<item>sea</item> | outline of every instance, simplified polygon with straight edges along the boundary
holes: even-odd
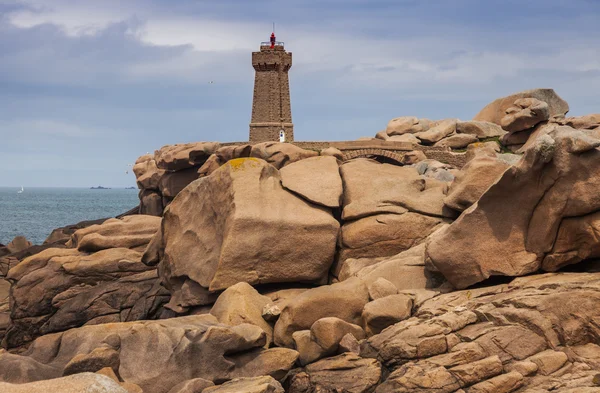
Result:
[[[133,208],[139,203],[137,189],[114,188],[108,189],[71,188],[25,188],[22,193],[17,193],[21,188],[0,187],[0,244],[8,244],[15,236],[22,235],[34,244],[42,244],[53,229],[83,221],[116,216]]]

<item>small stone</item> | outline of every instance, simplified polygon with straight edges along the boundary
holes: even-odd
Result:
[[[109,347],[100,347],[87,354],[80,354],[75,356],[65,367],[63,372],[63,376],[67,376],[84,372],[96,372],[102,369],[109,368],[117,372],[120,364],[120,353]]]
[[[412,165],[424,160],[428,159],[427,158],[424,152],[417,150],[413,151],[411,151],[406,153],[403,157],[402,162],[403,165]],[[418,141],[418,139],[410,134],[404,134],[407,136],[411,136]],[[416,143],[418,142],[413,142]]]
[[[343,160],[343,153],[338,149],[333,147],[329,147],[320,151],[320,155],[323,156],[332,156],[336,158],[341,161]]]
[[[361,327],[347,322],[341,319],[334,317],[318,319],[311,327],[311,339],[321,346],[327,353],[332,353],[336,351],[339,343],[344,336],[349,333],[353,335],[358,339],[362,339],[365,338],[365,333]]]
[[[410,297],[404,294],[396,294],[374,300],[366,305],[362,313],[368,335],[377,334],[387,327],[406,319],[411,316],[413,302]]]
[[[275,322],[279,317],[281,313],[281,310],[277,305],[273,304],[268,304],[263,307],[262,312],[262,316],[265,321],[270,322]]]
[[[357,354],[360,354],[360,344],[353,334],[347,333],[342,339],[339,343],[338,349],[338,353],[342,353],[349,352]]]
[[[292,337],[295,343],[295,347],[299,354],[298,360],[301,366],[311,363],[321,358],[326,355],[326,353],[321,346],[311,339],[311,334],[310,330],[304,330],[300,331],[297,331],[293,333]]]
[[[380,277],[368,286],[369,296],[371,300],[374,300],[388,296],[397,294],[398,290],[394,284],[382,277]]]

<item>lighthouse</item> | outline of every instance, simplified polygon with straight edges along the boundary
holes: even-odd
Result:
[[[289,142],[293,141],[293,130],[288,73],[292,65],[292,53],[285,51],[284,43],[276,40],[274,31],[267,42],[261,42],[260,51],[252,53],[252,65],[255,71],[255,79],[253,96],[252,113],[249,135],[249,142],[254,143],[273,141],[282,141]]]

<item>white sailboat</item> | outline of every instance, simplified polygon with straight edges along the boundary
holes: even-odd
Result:
[[[22,185],[21,190],[18,191],[19,194],[24,192],[24,189]]]

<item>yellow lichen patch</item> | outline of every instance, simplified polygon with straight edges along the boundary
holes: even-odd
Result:
[[[239,158],[233,159],[227,162],[225,165],[229,165],[233,171],[237,171],[242,170],[247,167],[251,168],[260,166],[260,162],[259,159],[252,157],[245,157],[243,158]]]

